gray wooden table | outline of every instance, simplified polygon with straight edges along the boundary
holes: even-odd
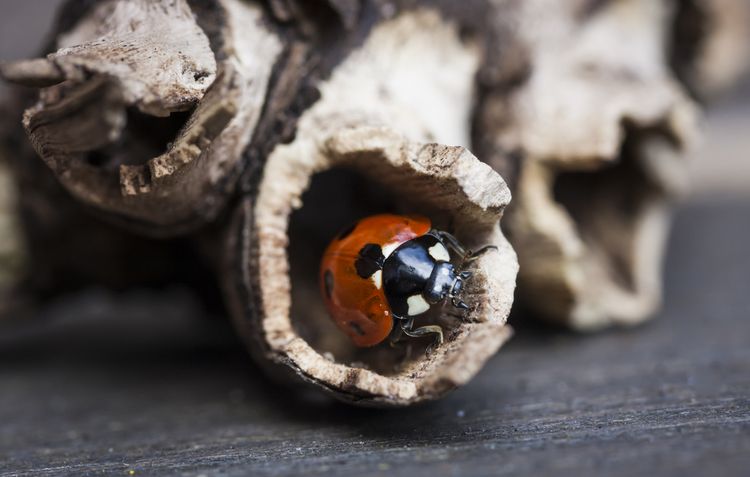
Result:
[[[656,321],[640,328],[588,336],[527,324],[516,315],[517,337],[492,360],[474,382],[440,402],[409,410],[381,411],[355,409],[279,387],[260,377],[229,330],[203,318],[189,298],[178,291],[130,293],[119,297],[96,291],[54,304],[42,312],[46,325],[0,338],[0,475],[217,475],[406,475],[410,476],[475,475],[750,475],[750,306],[750,200],[688,203],[678,216],[667,265],[666,307]]]

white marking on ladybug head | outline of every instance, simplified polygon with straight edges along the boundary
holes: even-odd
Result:
[[[447,262],[450,261],[450,256],[448,251],[442,243],[439,242],[434,245],[428,249],[429,255],[437,261],[443,261]]]
[[[392,254],[395,250],[400,244],[397,242],[391,242],[393,243],[389,243],[382,246],[382,253],[385,258],[388,258],[390,254]]]
[[[377,270],[371,277],[371,279],[378,290],[382,288],[382,270]]]
[[[413,316],[421,314],[427,311],[430,307],[429,303],[420,295],[414,295],[407,298],[408,316]]]

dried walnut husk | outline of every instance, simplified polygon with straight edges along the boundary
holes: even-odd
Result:
[[[189,231],[214,219],[230,196],[239,175],[243,151],[250,142],[264,102],[271,71],[281,51],[281,42],[264,23],[265,14],[259,5],[235,0],[222,0],[212,5],[198,4],[192,9],[185,0],[158,3],[144,0],[113,0],[97,3],[80,13],[73,7],[64,13],[77,19],[69,30],[57,32],[57,50],[45,58],[6,64],[1,71],[7,79],[25,85],[42,86],[38,103],[25,112],[24,123],[32,144],[63,185],[79,200],[103,212],[102,216],[151,235],[172,235]]]
[[[353,52],[320,87],[321,98],[300,117],[294,141],[274,148],[249,196],[239,204],[228,238],[224,277],[236,325],[256,359],[278,376],[287,374],[315,384],[339,399],[368,406],[400,406],[433,399],[468,381],[511,334],[505,322],[511,307],[517,269],[516,257],[497,224],[511,195],[503,179],[464,148],[440,143],[469,141],[468,120],[479,51],[471,44],[462,42],[455,27],[433,12],[415,10],[378,25],[361,47]],[[446,328],[446,342],[429,353],[424,351],[430,340],[414,341],[410,348],[381,346],[371,349],[357,349],[330,321],[318,292],[317,269],[321,252],[336,230],[364,214],[385,211],[422,214],[431,218],[434,226],[454,232],[469,248],[492,244],[499,248],[482,256],[472,267],[474,274],[464,297],[472,309],[463,316],[448,307],[437,308],[428,319]]]

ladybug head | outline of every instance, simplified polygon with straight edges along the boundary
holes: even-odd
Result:
[[[471,272],[464,271],[457,274],[455,268],[450,262],[438,262],[435,266],[429,279],[424,293],[424,297],[430,304],[434,304],[450,298],[453,306],[463,309],[468,309],[468,306],[459,298],[463,288],[463,281],[467,279],[471,276]]]

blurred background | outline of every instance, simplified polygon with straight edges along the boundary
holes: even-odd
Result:
[[[691,159],[694,199],[746,196],[750,195],[750,164],[746,153],[750,140],[747,133],[750,129],[750,80],[746,79],[729,93],[712,104],[706,114],[705,136],[700,148],[696,150]],[[43,2],[19,2],[15,0],[0,0],[4,12],[0,20],[0,59],[8,60],[32,57],[38,52],[51,25],[57,8],[63,0],[47,0]],[[0,91],[5,93],[8,88],[0,84]]]
[[[746,81],[707,108],[702,145],[690,157],[693,189],[678,212],[667,261],[665,309],[654,322],[636,329],[585,336],[516,320],[518,335],[486,368],[474,382],[440,402],[412,410],[387,413],[347,408],[327,401],[304,406],[257,373],[223,317],[209,317],[185,289],[137,290],[123,294],[92,290],[56,301],[40,311],[42,325],[0,333],[0,475],[116,474],[239,475],[245,472],[371,475],[407,471],[413,475],[462,473],[462,463],[471,459],[479,474],[536,473],[606,469],[613,475],[659,470],[666,474],[737,473],[750,463],[750,308],[747,245],[750,241],[750,81]],[[32,57],[42,44],[60,0],[28,1],[0,0],[0,60]],[[636,415],[652,425],[634,425]]]

